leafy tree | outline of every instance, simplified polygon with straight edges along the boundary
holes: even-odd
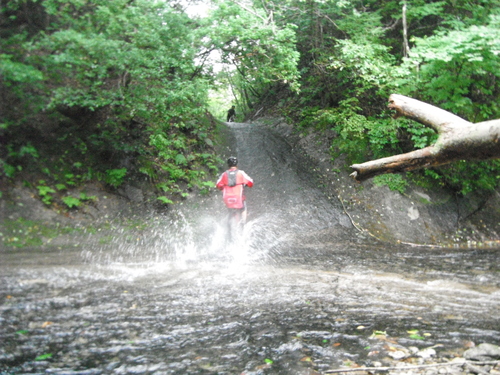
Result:
[[[409,151],[429,145],[436,138],[429,130],[405,120],[397,122],[390,120],[386,108],[388,95],[393,92],[405,94],[432,103],[475,122],[499,117],[498,60],[498,11],[494,1],[485,0],[473,4],[463,1],[436,1],[410,0],[402,3],[394,1],[300,1],[288,0],[275,16],[276,22],[296,22],[298,47],[301,54],[299,66],[301,74],[301,97],[289,97],[286,114],[303,129],[308,126],[334,129],[339,136],[332,143],[333,158],[340,152],[347,154],[349,160],[357,161]],[[462,193],[481,187],[490,189],[498,186],[498,177],[487,178],[488,175],[499,176],[495,162],[470,163],[478,172],[467,182],[462,169],[456,168],[437,170],[440,182]],[[403,47],[407,33],[409,53]]]
[[[177,193],[180,179],[187,186],[201,184],[204,178],[203,172],[212,162],[206,158],[212,147],[210,137],[214,127],[204,108],[209,87],[207,76],[196,60],[201,44],[194,34],[200,26],[177,7],[168,3],[145,0],[69,0],[46,0],[40,1],[18,0],[2,9],[3,34],[1,43],[3,53],[0,57],[2,77],[0,84],[3,99],[1,136],[7,147],[1,154],[4,176],[11,177],[23,169],[36,167],[56,182],[65,183],[68,175],[77,176],[79,180],[98,178],[118,187],[112,171],[125,171],[129,177],[134,173],[146,173],[150,178],[170,181],[169,191]],[[39,159],[37,163],[29,163],[28,157]],[[162,137],[169,142],[157,142]],[[122,173],[120,183],[127,176]]]
[[[404,66],[407,70],[407,76],[401,83],[401,89],[408,94],[420,97],[423,101],[431,101],[446,109],[472,121],[477,122],[500,117],[500,107],[497,99],[500,94],[500,61],[499,57],[500,45],[500,15],[490,15],[490,21],[484,25],[474,25],[447,32],[440,32],[429,38],[414,38],[415,46]]]
[[[248,5],[236,2],[220,1],[212,12],[209,20],[210,24],[208,33],[209,41],[206,48],[210,51],[217,50],[220,54],[221,63],[234,66],[236,74],[232,81],[244,102],[251,108],[254,100],[274,82],[287,82],[294,90],[298,89],[298,78],[297,63],[299,55],[295,48],[295,25],[287,24],[279,26],[273,20],[272,12],[262,7],[261,3]]]

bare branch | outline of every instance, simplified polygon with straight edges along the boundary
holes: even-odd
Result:
[[[396,155],[350,166],[354,171],[351,175],[356,181],[362,181],[380,174],[401,172],[438,166],[460,160],[484,160],[500,158],[500,119],[473,124],[449,112],[426,103],[400,95],[392,94],[389,99],[389,107],[397,112],[395,117],[405,116],[434,129],[439,135],[434,145],[418,150],[403,154]]]
[[[231,1],[235,4],[236,4],[248,12],[255,16],[259,18],[266,24],[267,24],[267,19],[259,14],[253,10],[249,8],[245,5],[237,1],[233,1],[235,0]]]
[[[396,118],[403,116],[407,117],[434,129],[435,131],[439,133],[444,130],[443,128],[450,124],[457,126],[465,126],[471,123],[449,112],[434,106],[402,95],[392,94],[389,98],[389,108],[396,111],[395,119]]]

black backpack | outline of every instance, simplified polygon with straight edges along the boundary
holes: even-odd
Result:
[[[237,185],[237,178],[238,170],[230,170],[232,171],[227,171],[228,181],[228,186],[232,187]]]

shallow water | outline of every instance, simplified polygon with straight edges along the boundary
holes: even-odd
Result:
[[[472,342],[500,344],[500,294],[499,249],[446,249],[391,246],[360,235],[346,220],[338,203],[327,198],[317,189],[304,164],[280,137],[257,126],[234,124],[241,167],[255,179],[256,185],[248,194],[250,217],[244,231],[236,241],[228,242],[224,221],[225,213],[219,196],[199,198],[182,208],[174,216],[143,218],[147,225],[132,230],[117,222],[98,235],[83,233],[71,241],[44,248],[0,252],[0,372],[8,374],[34,373],[79,374],[308,374],[355,363],[362,365],[385,361],[389,352],[400,347],[435,347],[441,357],[459,356]]]

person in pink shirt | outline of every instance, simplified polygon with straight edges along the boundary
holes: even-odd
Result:
[[[246,221],[247,212],[245,199],[244,186],[253,187],[253,179],[247,175],[244,171],[238,169],[237,165],[238,161],[236,157],[232,156],[228,158],[227,162],[229,169],[220,175],[219,179],[217,180],[216,187],[223,192],[223,200],[227,208],[231,211],[236,210],[240,213],[241,217],[240,223],[244,225]]]

